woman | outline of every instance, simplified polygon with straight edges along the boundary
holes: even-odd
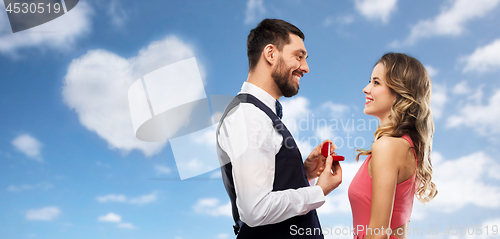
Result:
[[[349,187],[349,197],[353,214],[353,226],[356,233],[354,238],[409,238],[405,231],[409,224],[414,195],[423,203],[430,201],[437,195],[436,185],[432,182],[432,167],[430,156],[434,127],[431,112],[431,81],[425,68],[419,61],[412,57],[397,53],[388,53],[383,56],[374,67],[369,84],[363,90],[366,96],[364,113],[378,118],[380,124],[375,133],[375,140],[370,150],[358,150],[357,161],[360,155],[369,155],[353,179]]]

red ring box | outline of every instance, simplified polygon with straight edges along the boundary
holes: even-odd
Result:
[[[321,152],[324,157],[328,157],[329,153],[330,152],[332,143],[328,142],[325,142],[322,147],[322,148]],[[333,159],[333,161],[343,161],[346,159],[342,156],[336,155],[331,155]]]

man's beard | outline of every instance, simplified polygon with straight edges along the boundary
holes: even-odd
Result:
[[[286,65],[282,57],[281,56],[278,60],[277,66],[276,68],[271,75],[281,92],[283,96],[287,97],[291,97],[297,94],[299,89],[299,85],[295,86],[295,80],[294,82],[293,77],[294,76],[289,73],[289,69],[286,69]]]

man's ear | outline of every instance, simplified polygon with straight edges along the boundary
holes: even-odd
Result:
[[[276,60],[277,54],[276,56],[277,52],[276,46],[273,45],[273,44],[269,44],[265,46],[262,53],[264,57],[264,58],[268,64],[273,65],[275,65],[274,64]]]

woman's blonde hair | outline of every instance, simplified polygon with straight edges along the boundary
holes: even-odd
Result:
[[[434,127],[431,111],[431,80],[424,66],[415,58],[399,53],[386,53],[376,64],[382,63],[386,70],[386,84],[396,96],[396,100],[391,109],[391,113],[390,117],[391,123],[387,125],[379,126],[375,132],[375,141],[383,136],[400,137],[408,134],[414,143],[414,148],[417,156],[416,191],[415,193],[419,201],[425,204],[434,198],[438,192],[436,186],[432,181],[432,165],[430,157],[432,146]],[[370,155],[372,150],[362,150],[358,149],[356,160],[359,160],[359,155]]]

